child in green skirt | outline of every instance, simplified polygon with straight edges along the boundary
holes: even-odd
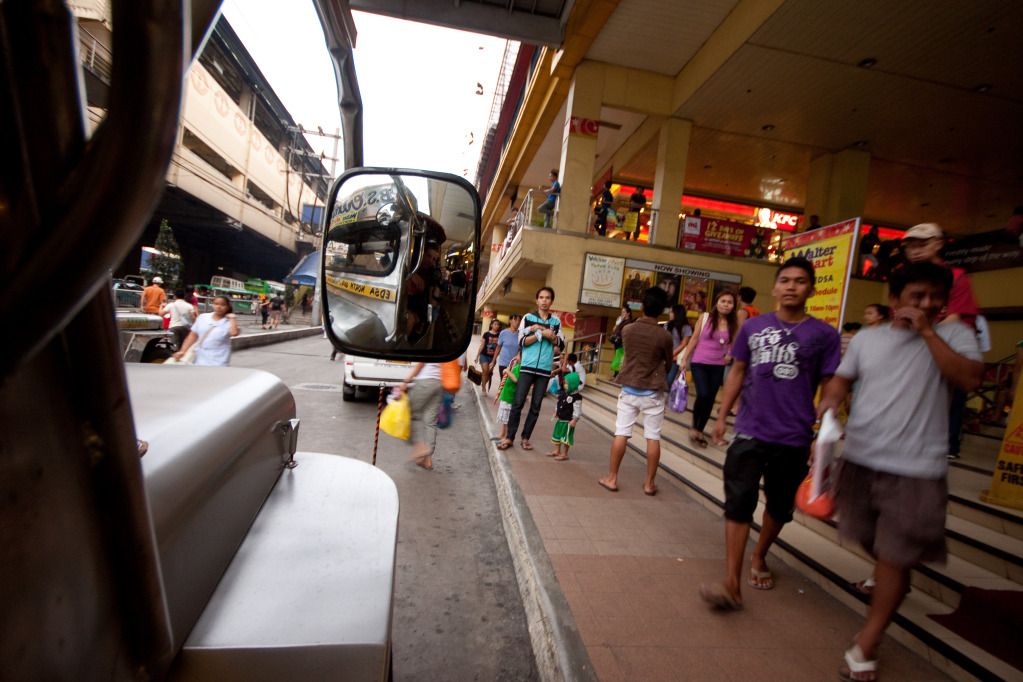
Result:
[[[507,435],[507,428],[512,405],[514,401],[520,369],[520,355],[516,355],[513,359],[510,366],[506,369],[494,403],[499,405],[497,416],[497,420],[501,425],[501,431],[497,440],[504,440]]]
[[[579,392],[580,381],[578,373],[572,372],[559,377],[556,412],[556,422],[552,433],[551,440],[555,447],[548,455],[558,461],[564,461],[569,459],[569,449],[574,443],[574,435],[575,427],[582,415],[582,397]]]

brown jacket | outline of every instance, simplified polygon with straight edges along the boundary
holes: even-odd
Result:
[[[668,369],[672,362],[673,347],[671,334],[651,318],[643,317],[624,327],[621,332],[625,352],[623,366],[618,378],[620,385],[643,390],[649,389],[658,390],[665,390]]]

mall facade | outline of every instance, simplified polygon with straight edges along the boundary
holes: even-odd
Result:
[[[1006,255],[1006,226],[1015,207],[1023,203],[1023,74],[1019,30],[1023,23],[1023,5],[1007,2],[947,3],[865,1],[822,5],[812,0],[706,0],[676,3],[626,0],[619,2],[577,2],[567,14],[561,46],[512,45],[506,58],[477,179],[484,203],[478,310],[484,318],[529,310],[538,286],[550,285],[558,292],[554,307],[576,339],[599,340],[624,305],[635,304],[635,281],[663,284],[693,313],[719,286],[749,285],[758,291],[760,308],[772,308],[770,293],[782,238],[811,226],[811,215],[823,226],[857,218],[861,240],[874,225],[876,241],[854,245],[856,272],[845,303],[844,321],[858,321],[866,304],[887,301],[882,272],[904,229],[921,222],[938,222],[950,235],[1001,250],[997,262],[978,256],[968,263],[975,293],[990,323],[993,339],[989,362],[1010,355],[1023,334],[1023,292],[1005,283],[1021,276],[1019,248]],[[551,169],[559,171],[561,193],[549,228],[537,210]],[[605,238],[594,230],[594,207],[607,181],[615,197]],[[643,194],[643,211],[630,217],[630,196]],[[638,225],[638,239],[626,240],[631,219]]]

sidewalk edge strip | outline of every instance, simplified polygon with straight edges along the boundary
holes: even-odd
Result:
[[[597,677],[567,601],[558,582],[542,539],[520,488],[515,480],[505,455],[490,438],[490,431],[494,426],[477,388],[473,386],[473,394],[480,417],[480,429],[487,451],[502,513],[502,521],[512,558],[528,623],[536,663],[541,679],[547,682],[596,682]]]

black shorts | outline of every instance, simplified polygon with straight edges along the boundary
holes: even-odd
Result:
[[[729,520],[741,523],[751,523],[759,497],[759,482],[763,477],[767,511],[776,522],[786,523],[792,519],[796,491],[808,473],[809,446],[799,447],[769,443],[752,438],[736,438],[728,450],[724,467],[725,505],[725,517]]]

